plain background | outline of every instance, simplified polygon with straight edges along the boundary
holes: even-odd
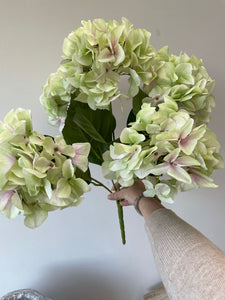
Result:
[[[115,19],[120,21],[122,16],[126,17],[138,28],[144,28],[152,32],[151,43],[157,49],[165,45],[169,45],[171,53],[179,55],[181,51],[202,58],[210,76],[216,80],[215,93],[217,105],[212,114],[210,128],[215,131],[221,144],[221,154],[225,156],[224,116],[225,110],[224,88],[225,78],[225,49],[224,28],[225,2],[206,0],[153,0],[123,0],[106,1],[100,0],[84,0],[80,1],[70,0],[0,0],[0,89],[1,103],[0,120],[10,109],[20,107],[32,109],[34,129],[46,134],[58,135],[58,131],[47,124],[47,117],[39,101],[41,89],[49,74],[56,71],[62,54],[62,44],[65,37],[73,30],[80,26],[80,21],[101,17],[106,20]],[[88,299],[97,300],[132,300],[143,299],[143,295],[161,281],[154,262],[150,245],[145,232],[143,219],[130,207],[125,209],[125,220],[127,240],[126,247],[121,244],[116,205],[106,199],[108,193],[103,189],[93,187],[91,193],[86,194],[85,199],[79,207],[51,213],[45,223],[38,229],[30,230],[23,225],[23,217],[17,217],[13,222],[0,215],[0,296],[15,289],[24,288],[33,288],[56,300]],[[179,194],[174,205],[169,207],[203,233],[225,252],[225,198],[224,170],[215,172],[214,176],[215,182],[219,185],[218,189],[202,189]],[[114,103],[113,108],[118,120],[117,135],[123,127],[131,102],[125,101],[125,116],[121,113],[119,103]],[[91,165],[93,176],[101,180],[110,188],[111,184],[103,179],[99,167]],[[122,87],[126,92],[127,86],[124,82]]]

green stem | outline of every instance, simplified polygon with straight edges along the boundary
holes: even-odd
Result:
[[[116,201],[117,203],[117,208],[119,221],[121,234],[122,242],[124,244],[126,244],[125,232],[124,223],[123,212],[123,208],[120,204],[121,199]],[[109,109],[112,114],[113,114],[112,109],[112,105],[110,102]],[[113,130],[112,135],[112,140],[115,140],[115,133]],[[114,190],[117,191],[116,187],[113,180],[112,179],[112,183],[114,187]]]
[[[93,185],[97,186],[101,186],[105,188],[105,189],[111,193],[112,193],[112,191],[102,183],[96,179],[91,177],[91,181],[92,180],[96,182],[91,182]]]
[[[122,242],[124,244],[126,244],[125,230],[124,223],[123,212],[123,208],[120,204],[121,199],[116,201],[117,203],[118,216],[119,218],[120,227]],[[113,180],[112,181],[114,188],[114,190],[117,191],[117,189]]]
[[[122,200],[117,200],[117,207],[119,220],[121,235],[123,245],[124,244],[126,244],[125,232],[124,225],[123,212],[123,208],[120,204],[120,201]],[[91,184],[92,184],[96,186],[101,186],[107,190],[108,192],[112,193],[112,191],[101,182],[96,179],[91,177]],[[114,185],[114,190],[117,191],[114,181],[112,179],[113,187]]]

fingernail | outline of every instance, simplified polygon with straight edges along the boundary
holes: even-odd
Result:
[[[112,199],[112,195],[110,193],[108,196],[108,199]]]

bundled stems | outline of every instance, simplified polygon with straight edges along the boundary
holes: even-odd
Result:
[[[120,201],[122,200],[117,200],[117,207],[119,220],[121,235],[123,245],[124,244],[126,244],[125,231],[124,225],[123,212],[123,208],[120,204]],[[91,183],[96,186],[101,186],[107,190],[108,192],[112,193],[112,191],[102,183],[96,179],[95,178],[91,178]],[[119,187],[117,190],[117,188],[113,180],[112,179],[112,183],[115,191],[119,190]]]
[[[116,201],[117,203],[118,215],[119,219],[120,227],[122,242],[124,244],[126,244],[125,231],[124,225],[123,212],[123,208],[120,204],[121,199]],[[114,188],[114,190],[117,191],[119,190],[119,186],[117,189],[116,186],[113,180],[112,181]]]
[[[122,200],[117,200],[117,208],[119,221],[121,234],[122,242],[124,244],[126,244],[125,233],[124,225],[123,212],[123,208],[120,204],[120,201]],[[105,189],[111,193],[112,193],[112,191],[99,181],[97,179],[93,178],[91,178],[91,183],[96,186],[101,186],[105,188]],[[112,183],[115,191],[118,191],[119,189],[119,187],[117,188],[113,180],[112,179]],[[111,102],[109,106],[109,110],[112,114],[112,107]],[[115,140],[115,134],[113,130],[112,135],[112,140]]]
[[[126,244],[125,233],[124,223],[123,214],[123,208],[120,204],[120,201],[122,200],[117,200],[117,205],[118,215],[120,226],[121,236],[123,245],[124,244]],[[118,188],[118,189],[117,189],[115,184],[113,180],[112,179],[112,183],[115,191],[119,190],[119,187]],[[109,108],[110,112],[113,113],[112,110],[112,103],[110,103]],[[112,135],[112,140],[115,140],[115,133],[113,130]]]

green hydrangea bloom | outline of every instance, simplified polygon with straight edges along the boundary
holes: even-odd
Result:
[[[76,94],[76,100],[88,104],[92,110],[108,108],[111,102],[115,100],[122,95],[118,86],[121,76],[125,75],[129,75],[129,86],[128,95],[123,95],[126,97],[134,97],[138,92],[141,85],[150,83],[153,77],[152,61],[155,55],[155,51],[150,44],[150,33],[143,29],[134,29],[132,24],[125,18],[122,18],[121,24],[114,20],[107,23],[102,19],[96,19],[92,21],[82,21],[83,26],[70,33],[65,39],[63,45],[64,56],[60,67],[56,73],[50,75],[44,87],[43,93],[41,97],[41,102],[49,116],[49,120],[51,124],[60,124],[63,128],[63,122],[66,116],[67,107],[72,97]]]
[[[43,93],[40,98],[40,103],[44,106],[45,110],[49,116],[49,123],[52,125],[58,125],[61,131],[64,126],[64,122],[67,115],[67,109],[71,99],[71,94],[76,90],[69,82],[65,77],[63,72],[60,67],[55,74],[54,73],[49,76],[47,81],[43,88]]]
[[[163,101],[165,96],[169,96],[175,100],[179,106],[184,108],[191,114],[197,125],[201,124],[204,122],[209,122],[209,114],[215,106],[215,100],[212,91],[214,86],[214,82],[208,74],[201,60],[199,60],[194,56],[190,57],[186,54],[181,54],[178,56],[168,54],[168,45],[156,52],[154,63],[155,75],[152,82],[144,87],[145,92],[149,95],[149,102],[153,103],[154,107]]]
[[[64,139],[60,135],[53,138],[48,136],[44,136],[32,130],[32,124],[30,111],[21,109],[9,112],[1,124],[0,161],[0,175],[1,179],[0,190],[0,210],[7,218],[13,218],[20,213],[25,216],[25,225],[31,228],[41,225],[48,216],[48,212],[59,208],[62,209],[71,206],[76,206],[81,202],[83,194],[90,190],[89,186],[82,178],[77,178],[75,174],[76,168],[86,171],[88,167],[88,162],[87,157],[90,150],[90,143],[80,143],[71,145],[67,145]]]
[[[210,176],[214,169],[223,168],[224,166],[223,160],[219,153],[220,146],[217,140],[216,135],[203,124],[198,126],[195,124],[188,111],[179,108],[176,101],[171,96],[165,96],[165,100],[156,107],[153,106],[149,103],[144,103],[136,116],[136,121],[129,124],[131,126],[124,129],[120,136],[120,143],[114,143],[109,152],[104,153],[103,174],[106,178],[115,179],[123,186],[130,186],[136,179],[143,179],[146,187],[146,195],[157,195],[161,201],[172,202],[174,196],[178,190],[186,190],[201,187],[216,187]]]

